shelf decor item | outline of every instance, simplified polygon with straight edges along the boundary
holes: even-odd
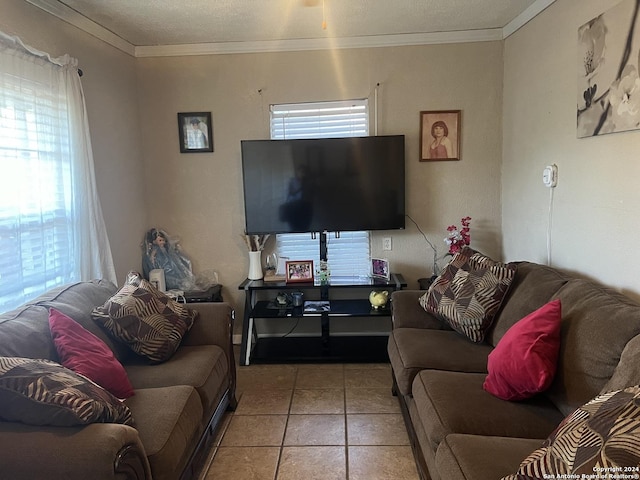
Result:
[[[314,282],[313,260],[305,260],[303,261],[286,261],[286,283],[299,282]]]
[[[389,262],[387,259],[373,258],[371,260],[371,276],[375,278],[381,278],[389,281],[390,275],[390,271]]]
[[[261,263],[261,257],[262,251],[249,251],[249,267],[248,278],[251,280],[259,280],[263,278],[263,273]]]
[[[316,277],[320,282],[320,283],[324,285],[329,283],[331,275],[327,260],[320,260],[320,264],[316,271]]]
[[[376,291],[374,290],[369,293],[369,301],[372,307],[377,310],[386,306],[388,300],[389,292],[386,290]]]
[[[262,262],[261,258],[264,247],[269,235],[250,235],[244,234],[243,238],[249,250],[249,272],[247,278],[250,280],[259,280],[263,278]]]

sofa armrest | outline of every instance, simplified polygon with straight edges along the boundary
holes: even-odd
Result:
[[[393,328],[405,328],[444,329],[451,329],[448,325],[424,310],[420,304],[419,298],[427,292],[421,290],[399,290],[393,292],[391,305]]]
[[[228,355],[231,348],[232,342],[234,311],[228,303],[224,302],[204,302],[195,304],[188,305],[191,309],[197,310],[199,314],[192,327],[183,339],[182,344],[191,346],[204,345],[219,345]]]
[[[192,327],[183,339],[182,345],[192,346],[205,345],[218,345],[224,352],[228,361],[228,367],[230,374],[230,406],[233,411],[237,402],[235,397],[236,377],[236,369],[233,345],[233,324],[235,317],[235,312],[229,304],[225,302],[204,302],[195,304],[191,307],[200,313]]]
[[[0,465],[2,465],[2,478],[22,479],[59,478],[70,480],[107,480],[111,479],[134,480],[151,480],[150,466],[136,429],[126,425],[97,423],[81,427],[62,427],[34,426],[11,422],[0,422],[0,443],[4,446],[0,450]]]

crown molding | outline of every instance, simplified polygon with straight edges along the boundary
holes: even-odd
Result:
[[[503,28],[503,37],[505,39],[518,30],[535,17],[556,1],[557,0],[536,0],[534,3]]]
[[[135,57],[143,57],[203,55],[244,53],[253,53],[342,49],[357,48],[367,48],[401,46],[476,42],[502,40],[502,29],[487,29],[483,30],[410,34],[385,35],[356,37],[299,39],[268,41],[230,42],[176,45],[154,46],[141,46],[135,47]]]
[[[135,46],[74,10],[56,0],[26,0],[27,2],[134,57],[151,57],[253,53],[342,49],[355,48],[368,48],[478,42],[502,40],[508,37],[552,4],[556,0],[537,0],[521,14],[503,28],[446,32],[383,35],[351,37],[277,40],[265,41],[227,42],[151,46]]]
[[[25,0],[29,3],[93,36],[130,55],[135,57],[135,47],[125,40],[67,6],[56,0]]]

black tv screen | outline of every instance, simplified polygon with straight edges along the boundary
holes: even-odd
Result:
[[[318,139],[270,140],[246,140],[241,142],[246,228],[248,234],[375,230],[403,229],[405,225],[405,176],[404,135]]]

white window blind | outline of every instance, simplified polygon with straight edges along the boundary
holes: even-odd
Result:
[[[271,105],[271,139],[320,138],[353,137],[369,135],[368,116],[368,103],[367,99],[345,101],[306,103]]]
[[[369,132],[368,121],[368,99],[342,101],[271,105],[271,139],[324,138],[367,136]],[[340,232],[339,239],[332,233],[327,233],[327,255],[331,276],[365,276],[369,274],[370,252],[369,232],[361,231],[359,232]],[[278,256],[304,260],[313,260],[315,265],[319,265],[319,238],[314,239],[307,233],[299,234],[278,234],[276,243]]]

